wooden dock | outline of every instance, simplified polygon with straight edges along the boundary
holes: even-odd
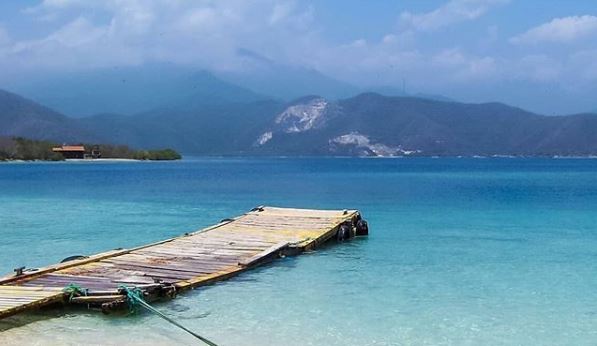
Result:
[[[226,219],[215,225],[192,233],[135,248],[115,250],[42,268],[30,270],[21,268],[15,274],[0,278],[0,318],[54,304],[83,304],[100,308],[105,312],[125,307],[128,301],[122,287],[141,289],[146,301],[174,297],[178,292],[228,278],[252,267],[282,256],[295,255],[315,247],[333,238],[347,239],[356,235],[366,235],[367,225],[356,210],[316,210],[263,207],[259,207],[234,219]],[[65,292],[66,286],[71,287],[71,292]]]

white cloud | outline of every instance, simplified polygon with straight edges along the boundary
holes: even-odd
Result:
[[[182,64],[219,71],[254,71],[258,68],[238,51],[243,48],[274,63],[312,68],[332,77],[358,85],[375,85],[401,86],[404,79],[409,92],[454,93],[450,96],[463,99],[483,88],[497,94],[495,86],[504,83],[508,85],[507,93],[519,95],[519,90],[510,89],[510,83],[535,83],[539,86],[572,85],[588,94],[595,89],[597,77],[597,53],[588,45],[567,50],[548,49],[540,52],[521,43],[550,41],[565,42],[596,34],[596,16],[585,16],[558,18],[511,39],[520,45],[514,50],[502,36],[503,18],[486,24],[487,29],[466,35],[467,39],[453,48],[453,40],[442,40],[442,29],[477,19],[509,0],[446,0],[442,6],[425,13],[402,12],[399,20],[400,30],[390,28],[377,38],[366,35],[357,28],[348,30],[343,41],[326,36],[328,23],[318,23],[314,7],[303,1],[289,0],[45,0],[37,6],[19,12],[32,27],[25,35],[13,35],[10,25],[0,31],[0,78],[9,81],[9,74],[21,78],[27,71],[40,76],[45,71],[65,71],[159,62]],[[52,17],[52,22],[39,22]]]
[[[425,13],[415,14],[405,11],[400,16],[400,23],[405,30],[428,31],[433,31],[457,23],[476,19],[489,11],[492,7],[510,2],[507,0],[451,0],[444,5],[432,11]]]
[[[575,16],[556,18],[549,22],[538,26],[510,39],[510,42],[517,44],[535,44],[545,42],[556,42],[565,43],[574,41],[592,35],[597,35],[597,16],[587,15]]]
[[[497,72],[497,67],[495,59],[488,56],[480,57],[467,55],[457,48],[453,48],[442,51],[433,57],[431,58],[430,65],[438,67],[446,73],[450,73],[453,81],[458,81],[467,82],[475,80],[486,80]]]
[[[296,5],[294,2],[285,2],[287,3],[275,4],[269,18],[269,22],[272,26],[284,19],[291,15]]]
[[[415,47],[401,45],[401,36],[384,36],[378,42],[359,40],[341,46],[331,47],[316,52],[319,69],[338,77],[369,85],[402,85],[403,79],[412,90],[422,90],[451,88],[481,81],[489,82],[501,78],[500,72],[500,61],[493,57],[484,55],[480,56],[469,54],[461,48],[442,49],[437,53],[419,50]]]
[[[23,12],[30,14],[36,14],[49,9],[62,9],[71,7],[76,4],[80,4],[84,1],[76,0],[43,0],[38,5],[25,8]]]
[[[538,55],[528,55],[521,58],[513,66],[511,74],[513,78],[523,80],[529,80],[539,82],[550,82],[557,81],[563,72],[564,64],[559,61],[544,54]]]
[[[236,52],[239,47],[245,47],[280,60],[288,60],[307,48],[301,45],[313,43],[310,35],[314,9],[291,0],[257,0],[249,2],[242,0],[199,0],[195,1],[163,0],[146,1],[136,0],[45,0],[38,5],[25,9],[23,13],[41,21],[51,18],[63,23],[61,27],[40,37],[16,42],[1,51],[0,66],[44,67],[64,65],[68,68],[88,68],[156,61],[166,61],[184,64],[191,64],[214,69],[229,69],[239,64]],[[292,41],[294,46],[288,45]]]
[[[83,45],[97,41],[98,39],[107,34],[108,27],[95,26],[90,21],[83,17],[79,17],[50,35],[42,41],[48,42],[55,41],[66,47],[74,47]]]

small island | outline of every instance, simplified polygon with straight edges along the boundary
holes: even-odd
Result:
[[[173,149],[145,150],[139,150],[133,149],[125,145],[91,144],[61,145],[51,141],[26,139],[21,137],[0,137],[0,161],[52,161],[77,160],[121,159],[138,160],[177,160],[181,159],[181,155]]]

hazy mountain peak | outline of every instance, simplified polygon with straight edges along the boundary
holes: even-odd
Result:
[[[11,92],[0,89],[0,136],[21,136],[39,139],[72,140],[79,137],[86,133],[76,126],[69,118],[33,101]]]
[[[257,52],[245,48],[241,48],[236,51],[237,56],[241,58],[243,64],[242,68],[232,71],[219,72],[218,75],[228,81],[255,91],[259,93],[269,95],[286,100],[294,99],[303,95],[317,94],[327,98],[334,99],[352,96],[357,93],[360,89],[352,84],[338,80],[322,73],[318,70],[311,67],[281,63],[275,61]]]
[[[253,101],[268,98],[250,90],[225,81],[206,70],[197,70],[169,64],[156,64],[147,66],[117,67],[60,75],[50,79],[39,81],[32,80],[16,87],[18,92],[70,116],[76,117],[87,116],[102,113],[135,114],[162,107],[175,108],[182,106],[183,108],[198,107],[207,104]]]
[[[49,108],[39,104],[36,102],[12,92],[6,90],[0,89],[0,119],[5,120],[9,117],[38,117],[41,119],[47,118],[60,119],[65,119],[67,118]]]
[[[266,57],[254,51],[244,48],[238,48],[236,52],[237,56],[248,60],[252,60],[253,62],[265,65],[272,66],[276,64],[273,60]]]

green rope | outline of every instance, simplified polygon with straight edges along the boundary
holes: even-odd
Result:
[[[129,305],[129,310],[133,313],[137,311],[137,306],[141,306],[150,311],[174,325],[185,331],[198,339],[202,341],[206,344],[212,346],[218,346],[215,343],[199,335],[180,324],[164,314],[147,303],[143,298],[143,292],[139,289],[135,287],[131,289],[123,285],[118,288],[125,292],[127,297],[127,301]]]
[[[66,286],[62,291],[69,294],[69,298],[68,299],[70,303],[74,297],[83,296],[87,296],[88,292],[88,289],[84,289],[84,288],[74,283],[70,283],[70,284]]]
[[[122,290],[126,293],[128,306],[129,308],[129,312],[133,314],[138,312],[138,308],[140,304],[140,302],[144,302],[143,295],[143,291],[138,288],[135,287],[131,289],[123,285],[121,285],[118,290]]]

